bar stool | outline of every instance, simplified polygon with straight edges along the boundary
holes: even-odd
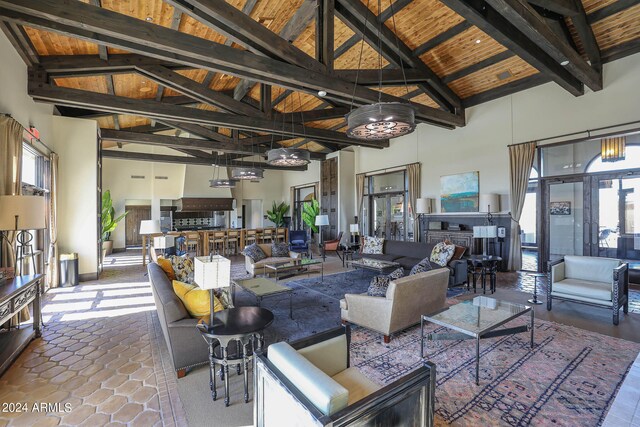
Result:
[[[187,252],[194,250],[198,255],[200,252],[200,236],[198,232],[187,232],[185,237],[186,237],[185,243]]]
[[[272,243],[273,241],[273,229],[269,228],[270,229],[264,229],[262,235],[261,239],[262,243]]]
[[[219,254],[224,253],[226,245],[226,231],[214,231],[212,236],[209,240],[210,249],[214,252]]]
[[[240,234],[238,231],[228,231],[227,234],[227,253],[230,254],[237,254],[238,250]],[[233,251],[231,248],[232,244],[233,246]]]
[[[247,245],[247,246],[251,244],[256,243],[256,230],[245,230],[245,245]]]
[[[286,242],[286,229],[282,227],[278,227],[276,230],[276,238],[275,238],[277,242]]]

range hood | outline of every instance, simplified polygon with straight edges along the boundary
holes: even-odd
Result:
[[[182,198],[177,200],[176,207],[177,212],[200,212],[223,211],[229,211],[233,210],[233,198]]]

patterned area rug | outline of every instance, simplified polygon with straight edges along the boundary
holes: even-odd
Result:
[[[640,344],[610,337],[547,321],[536,320],[534,350],[529,347],[528,333],[481,340],[480,385],[475,386],[475,340],[453,341],[434,341],[424,345],[428,360],[435,363],[437,371],[436,402],[436,425],[505,425],[513,426],[534,425],[595,426],[601,424],[619,387],[640,349]],[[393,337],[391,344],[384,344],[380,335],[363,328],[353,328],[351,361],[368,377],[382,385],[387,384],[405,375],[421,365],[419,327],[415,327]],[[427,325],[424,331],[443,332],[448,330],[436,325]],[[519,326],[528,319],[516,319],[505,326]]]

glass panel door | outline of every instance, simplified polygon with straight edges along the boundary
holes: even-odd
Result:
[[[373,197],[372,202],[372,214],[373,218],[372,227],[372,232],[373,236],[381,238],[386,238],[389,233],[390,226],[389,221],[389,198],[385,195],[378,195]]]
[[[405,232],[405,213],[404,208],[405,204],[403,195],[396,195],[392,196],[389,196],[390,202],[390,231],[388,235],[388,240],[404,240]]]
[[[546,189],[545,211],[547,233],[545,233],[546,247],[546,260],[554,261],[566,255],[585,255],[585,243],[588,243],[588,218],[585,218],[584,200],[585,200],[583,179],[547,182]]]

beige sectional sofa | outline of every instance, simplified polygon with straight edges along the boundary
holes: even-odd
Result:
[[[252,277],[254,277],[258,274],[267,274],[268,272],[265,266],[270,263],[286,261],[299,258],[301,254],[294,252],[289,251],[289,257],[271,257],[271,244],[257,244],[264,252],[267,256],[267,258],[254,263],[252,259],[246,256],[245,257],[245,266],[247,273],[251,274]]]

